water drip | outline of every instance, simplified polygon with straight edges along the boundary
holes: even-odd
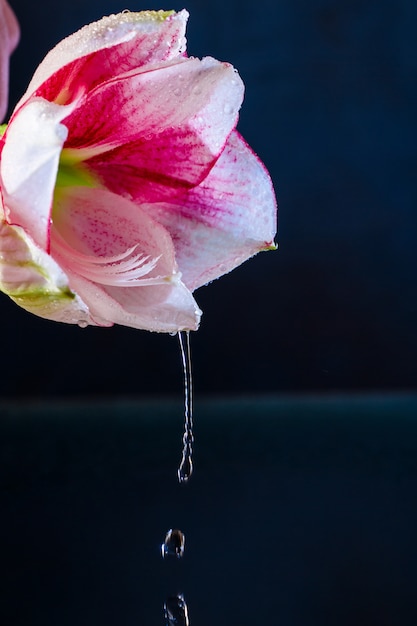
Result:
[[[194,441],[193,428],[193,395],[191,359],[190,340],[190,331],[181,331],[178,332],[184,376],[184,424],[183,447],[182,458],[177,473],[179,482],[184,483],[188,481],[193,471],[193,445]]]
[[[178,529],[170,529],[166,535],[164,542],[161,547],[162,558],[170,557],[174,557],[178,559],[182,558],[184,554],[185,546],[185,535]]]

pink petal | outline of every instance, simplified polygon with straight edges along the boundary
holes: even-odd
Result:
[[[138,252],[151,258],[161,257],[154,271],[165,276],[170,276],[177,272],[174,249],[171,238],[165,228],[156,222],[135,204],[104,189],[84,187],[66,187],[59,191],[55,201],[53,215],[53,225],[51,235],[51,255],[55,253],[55,233],[58,233],[68,246],[81,255],[94,257],[98,261],[107,258],[114,262],[121,258],[126,252],[135,248]]]
[[[51,254],[68,275],[71,287],[87,304],[92,315],[98,324],[112,322],[143,329],[164,332],[175,332],[183,328],[192,329],[197,328],[201,314],[190,292],[181,281],[176,265],[173,244],[167,231],[133,203],[106,190],[83,187],[64,188],[58,195],[54,208],[53,227],[51,233]],[[129,275],[128,281],[118,268],[133,250],[141,254],[148,265],[144,274]],[[136,271],[144,266],[127,268]],[[156,260],[154,264],[148,262],[150,258]],[[74,253],[68,252],[69,247]]]
[[[4,136],[5,141],[1,155],[0,168],[3,195],[7,211],[5,216],[9,222],[23,227],[32,237],[38,246],[47,250],[49,241],[49,221],[56,178],[61,150],[67,136],[67,128],[60,123],[72,108],[47,102],[38,97],[30,101],[13,116]]]
[[[57,100],[61,103],[68,103],[81,92],[87,92],[96,85],[132,69],[155,64],[176,58],[184,52],[186,43],[185,31],[188,14],[184,9],[163,19],[162,12],[146,11],[137,13],[127,12],[109,16],[88,25],[59,43],[45,58],[34,75],[22,102],[35,92],[51,101]]]
[[[223,153],[205,180],[199,186],[185,192],[170,203],[148,204],[145,209],[170,232],[175,245],[177,262],[185,284],[192,290],[230,271],[247,259],[261,250],[274,248],[273,240],[276,230],[276,202],[271,180],[264,166],[237,132],[233,132]]]
[[[202,60],[190,59],[146,73],[132,73],[98,87],[64,120],[69,129],[68,140],[65,145],[65,152],[78,159],[88,159],[86,164],[101,178],[104,185],[117,193],[128,194],[138,200],[149,200],[149,194],[162,187],[190,186],[199,183],[213,166],[236,122],[243,95],[243,82],[230,65],[208,58]]]
[[[72,288],[83,296],[84,301],[88,302],[89,309],[97,324],[106,325],[108,320],[121,325],[144,330],[173,333],[183,330],[197,330],[201,313],[191,293],[181,281],[156,287],[120,288],[111,287],[105,289],[69,271],[68,274]]]
[[[16,18],[8,3],[4,0],[0,0],[0,121],[2,121],[6,113],[8,97],[9,71],[9,57],[16,46],[19,38],[19,26]]]

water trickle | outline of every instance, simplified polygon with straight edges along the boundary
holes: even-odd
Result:
[[[177,473],[179,482],[184,483],[188,481],[193,471],[193,445],[194,441],[193,430],[193,410],[191,357],[190,344],[190,331],[181,331],[178,333],[181,352],[184,376],[184,424],[183,447],[182,458]]]
[[[178,529],[170,529],[166,535],[164,542],[161,547],[162,558],[170,557],[174,557],[178,559],[182,558],[184,554],[185,546],[185,535]]]
[[[179,594],[176,596],[172,596],[168,597],[164,605],[164,611],[166,626],[189,626],[188,610],[183,594]]]

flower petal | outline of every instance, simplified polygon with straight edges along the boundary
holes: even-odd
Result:
[[[174,249],[171,238],[165,228],[156,222],[135,204],[104,189],[84,187],[66,187],[58,191],[55,198],[51,239],[51,254],[66,254],[58,249],[59,244],[56,234],[79,255],[89,256],[99,261],[105,259],[115,263],[122,258],[125,253],[134,249],[138,252],[150,258],[161,257],[153,270],[151,275],[173,276],[177,271]]]
[[[186,44],[185,31],[188,14],[184,9],[178,13],[171,11],[161,11],[125,12],[107,17],[88,25],[59,43],[45,58],[36,71],[21,102],[25,101],[34,92],[50,101],[69,102],[81,92],[91,90],[94,86],[123,72],[176,58],[184,52]]]
[[[17,226],[12,226],[3,221],[0,224],[0,289],[9,296],[20,306],[30,312],[47,319],[69,323],[77,323],[81,325],[96,324],[89,314],[87,306],[83,303],[79,297],[70,290],[67,277],[61,269],[48,254],[36,246],[23,229]]]
[[[36,97],[22,108],[9,125],[4,136],[5,141],[1,155],[0,170],[2,189],[6,210],[6,218],[9,222],[23,227],[32,237],[37,245],[47,251],[49,240],[49,221],[56,178],[61,150],[67,136],[67,128],[60,123],[72,107],[63,107]]]
[[[228,141],[225,150],[205,180],[199,186],[185,192],[170,203],[150,204],[145,208],[153,218],[165,226],[173,238],[178,266],[185,284],[192,290],[228,272],[261,250],[274,248],[273,240],[276,230],[276,202],[271,180],[264,166],[237,132],[233,132]]]
[[[183,330],[197,330],[200,321],[201,313],[191,293],[180,280],[159,286],[130,288],[120,288],[110,287],[105,289],[101,286],[95,284],[78,275],[73,275],[69,270],[68,274],[72,288],[78,293],[82,294],[83,299],[87,302],[91,314],[97,323],[105,325],[109,319],[118,324],[147,331],[173,333]]]
[[[165,228],[151,218],[135,204],[106,190],[83,187],[64,188],[58,195],[54,208],[51,236],[51,254],[68,275],[71,288],[87,303],[92,316],[99,323],[109,321],[137,328],[162,332],[175,332],[181,329],[197,329],[201,314],[190,292],[181,281],[176,264],[173,244]],[[127,282],[123,271],[118,272],[119,265],[133,250],[147,258],[156,260],[146,268],[146,276],[140,273],[141,267],[135,266]],[[62,240],[72,249],[72,254],[62,244]],[[110,261],[111,269],[105,267]]]
[[[0,121],[2,121],[6,113],[8,97],[9,69],[9,57],[16,46],[19,38],[19,28],[17,20],[13,12],[8,3],[4,0],[0,0]]]
[[[206,176],[221,152],[229,135],[235,126],[243,97],[243,83],[233,67],[210,58],[198,59],[185,59],[181,62],[145,73],[124,75],[97,88],[83,100],[64,122],[70,130],[64,153],[76,159],[88,159],[85,164],[100,177],[105,185],[117,193],[130,193],[134,199],[149,199],[149,193],[161,186],[175,187],[180,184],[187,187],[197,184]]]

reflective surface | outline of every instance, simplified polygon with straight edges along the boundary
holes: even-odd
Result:
[[[192,626],[278,626],[351,626],[358,623],[368,626],[414,626],[417,622],[415,595],[417,576],[417,398],[388,396],[326,397],[205,400],[197,397],[198,431],[193,480],[180,486],[175,477],[181,428],[182,403],[116,401],[112,403],[9,406],[0,407],[0,502],[2,517],[1,621],[14,626],[162,626],[164,603],[169,596],[184,592]],[[183,559],[161,559],[160,546],[169,526],[186,531],[187,553]]]

